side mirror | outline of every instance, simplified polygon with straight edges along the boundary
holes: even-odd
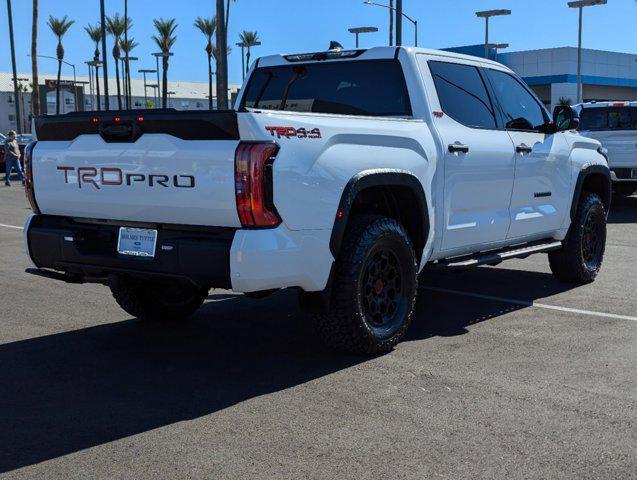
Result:
[[[579,126],[580,119],[578,114],[572,107],[565,105],[559,105],[555,107],[553,114],[553,121],[557,130],[557,131],[576,130]]]

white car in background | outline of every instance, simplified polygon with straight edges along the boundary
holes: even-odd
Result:
[[[637,101],[614,101],[612,102],[594,102],[579,104],[574,107],[580,117],[579,132],[584,136],[598,140],[608,150],[609,164],[615,192],[621,195],[631,195],[637,191]]]

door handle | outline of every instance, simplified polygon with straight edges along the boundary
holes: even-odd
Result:
[[[465,154],[469,152],[469,148],[467,145],[459,144],[455,143],[457,144],[451,144],[447,147],[450,153],[465,153]]]
[[[516,147],[516,152],[523,155],[524,154],[528,154],[532,153],[532,147],[530,147],[524,144],[523,144]]]

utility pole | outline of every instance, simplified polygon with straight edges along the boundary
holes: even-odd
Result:
[[[13,27],[12,13],[11,0],[7,0],[7,9],[9,29],[10,41],[11,57],[13,74],[14,92],[14,98],[16,122],[16,127],[17,133],[22,133],[22,124],[19,94],[19,89],[15,56],[14,36]]]
[[[403,0],[396,0],[396,46],[402,46],[402,34],[403,12]]]
[[[108,73],[107,60],[107,56],[106,32],[105,13],[104,0],[100,0],[101,29],[102,37],[102,55],[103,57],[102,62],[104,82],[105,109],[107,112],[110,108],[109,103]]]

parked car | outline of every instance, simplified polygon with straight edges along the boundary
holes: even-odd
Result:
[[[459,270],[547,252],[552,272],[561,282],[584,283],[593,281],[602,266],[611,186],[607,160],[598,140],[580,137],[573,109],[559,106],[552,117],[527,85],[507,67],[489,60],[426,49],[380,47],[367,50],[340,50],[260,58],[252,68],[233,112],[183,112],[159,110],[79,113],[36,118],[37,141],[27,148],[27,193],[34,211],[25,227],[27,251],[39,275],[74,283],[94,282],[109,285],[116,301],[129,314],[147,320],[184,320],[202,306],[210,288],[225,288],[259,298],[281,288],[298,288],[302,307],[313,314],[325,343],[348,352],[375,354],[391,350],[405,334],[414,315],[419,273],[425,269]]]
[[[575,105],[575,108],[580,117],[579,131],[581,135],[598,140],[608,150],[609,164],[614,189],[617,194],[629,196],[637,192],[637,101],[612,101],[610,102],[592,102]]]
[[[6,170],[4,144],[7,138],[6,135],[0,133],[0,175],[3,178]],[[22,155],[20,160],[23,167],[24,167],[24,154],[25,148],[28,142],[21,141],[18,135],[17,139]]]

